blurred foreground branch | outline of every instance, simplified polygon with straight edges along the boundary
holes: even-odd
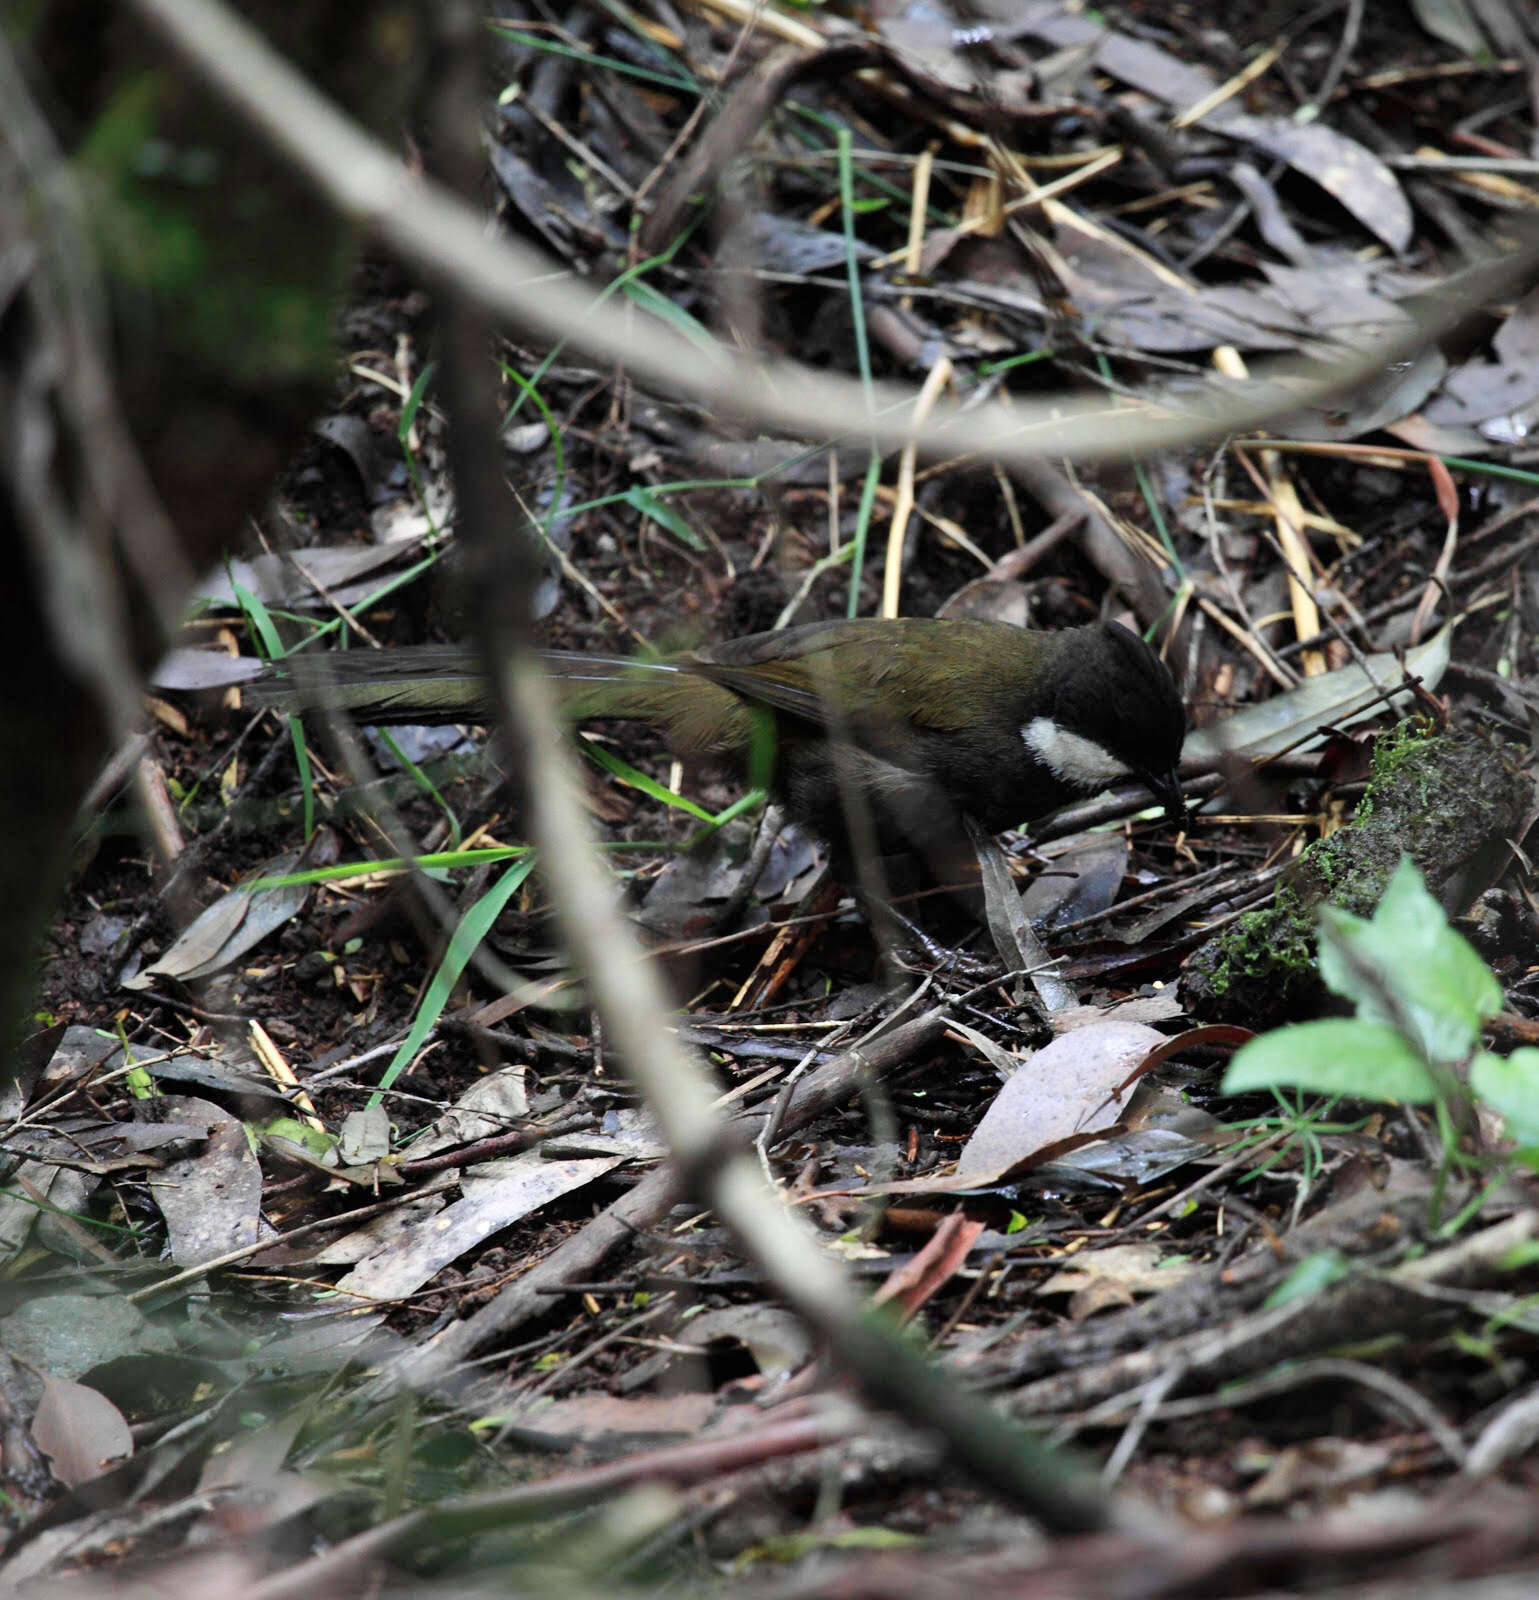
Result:
[[[489,680],[515,746],[531,835],[566,944],[586,983],[610,1044],[645,1095],[688,1193],[717,1213],[769,1286],[807,1321],[869,1398],[943,1440],[956,1465],[1057,1532],[1087,1532],[1113,1522],[1113,1503],[1095,1482],[946,1376],[860,1299],[839,1268],[767,1184],[751,1148],[714,1109],[717,1087],[672,1031],[662,982],[618,910],[614,886],[594,847],[552,688],[535,651],[531,621],[536,546],[502,477],[490,349],[493,330],[481,307],[456,285],[442,283],[438,303],[450,461]],[[467,189],[478,177],[479,137],[473,107],[475,11],[457,2],[439,14],[448,57],[434,71],[434,148],[452,182]]]
[[[916,389],[876,383],[870,408],[862,383],[787,362],[751,361],[718,345],[710,351],[626,307],[615,306],[567,281],[556,263],[514,240],[487,238],[481,212],[430,182],[417,179],[294,71],[252,30],[213,0],[131,0],[133,8],[159,29],[192,68],[342,213],[370,229],[377,239],[441,290],[451,288],[491,316],[550,340],[559,338],[601,366],[624,365],[633,377],[666,392],[684,392],[711,409],[728,409],[747,423],[823,440],[843,439],[853,430],[890,450],[912,442],[930,459],[965,456],[1017,465],[1047,455],[1084,460],[1143,454],[1250,429],[1272,418],[1331,401],[1446,333],[1488,299],[1525,278],[1539,255],[1534,229],[1519,250],[1446,281],[1438,302],[1348,359],[1332,364],[1287,359],[1270,365],[1253,384],[1212,388],[1203,395],[1153,400],[1141,409],[1059,394],[972,406],[938,404],[924,424],[913,422]]]

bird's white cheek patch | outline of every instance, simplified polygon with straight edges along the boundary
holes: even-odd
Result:
[[[1065,730],[1049,717],[1037,717],[1021,728],[1021,735],[1026,746],[1062,781],[1093,792],[1130,773],[1130,769],[1095,741]]]

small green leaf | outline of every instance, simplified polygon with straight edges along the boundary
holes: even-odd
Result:
[[[1368,920],[1335,906],[1321,908],[1319,920],[1319,966],[1322,979],[1332,992],[1353,1002],[1360,1009],[1382,1014],[1384,996],[1380,973],[1376,963],[1363,970],[1359,964],[1369,953],[1361,948],[1363,940],[1372,932]]]
[[[1282,1028],[1248,1041],[1233,1057],[1223,1079],[1223,1093],[1236,1093],[1263,1088],[1296,1087],[1316,1093],[1426,1104],[1435,1098],[1435,1085],[1424,1061],[1408,1039],[1395,1028],[1379,1022],[1348,1019],[1325,1019]]]
[[[698,551],[706,550],[707,544],[682,517],[655,494],[642,486],[632,485],[621,498],[639,512],[657,523],[689,548]]]
[[[1521,1145],[1539,1144],[1539,1049],[1525,1047],[1514,1050],[1506,1059],[1484,1051],[1476,1055],[1470,1067],[1470,1087],[1477,1097],[1504,1116],[1510,1136]]]
[[[1469,942],[1449,927],[1442,908],[1428,890],[1415,864],[1403,856],[1370,922],[1330,906],[1321,913],[1320,974],[1330,989],[1357,1003],[1360,1018],[1405,1027],[1429,1060],[1444,1062],[1462,1061],[1477,1045],[1481,1023],[1501,1007],[1501,987]]]
[[[1525,1269],[1539,1262],[1539,1240],[1529,1239],[1516,1242],[1501,1256],[1497,1264],[1500,1270],[1513,1271]]]
[[[1475,1360],[1489,1365],[1494,1368],[1498,1366],[1500,1355],[1496,1340],[1476,1335],[1467,1330],[1453,1329],[1450,1333],[1450,1339],[1454,1348]]]
[[[334,1148],[335,1142],[331,1135],[295,1118],[279,1116],[259,1125],[259,1131],[264,1139],[282,1139],[299,1146],[318,1159],[324,1159]]]
[[[1327,1250],[1314,1253],[1300,1261],[1288,1275],[1265,1299],[1262,1309],[1270,1309],[1290,1302],[1312,1298],[1343,1279],[1350,1270],[1350,1264],[1337,1250]]]

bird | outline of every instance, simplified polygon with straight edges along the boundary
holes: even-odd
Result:
[[[675,754],[687,758],[730,758],[745,765],[767,725],[774,733],[771,789],[791,816],[846,856],[853,847],[850,799],[864,807],[880,850],[953,864],[965,850],[967,816],[996,834],[1130,777],[1139,779],[1178,824],[1186,818],[1177,768],[1187,725],[1181,695],[1167,666],[1137,634],[1114,620],[1047,632],[982,620],[906,618],[825,621],[754,634],[650,660],[551,650],[540,653],[544,669],[557,683],[568,718],[630,718],[656,725]],[[470,650],[426,646],[328,654],[321,663],[293,656],[256,689],[258,704],[321,703],[371,724],[487,722],[496,715],[478,659]]]

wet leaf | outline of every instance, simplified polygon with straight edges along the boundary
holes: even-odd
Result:
[[[1033,924],[1049,932],[1066,923],[1109,908],[1115,903],[1127,871],[1129,844],[1121,834],[1089,836],[1074,848],[1053,856],[1049,865],[1038,871],[1021,897],[1023,909]]]

